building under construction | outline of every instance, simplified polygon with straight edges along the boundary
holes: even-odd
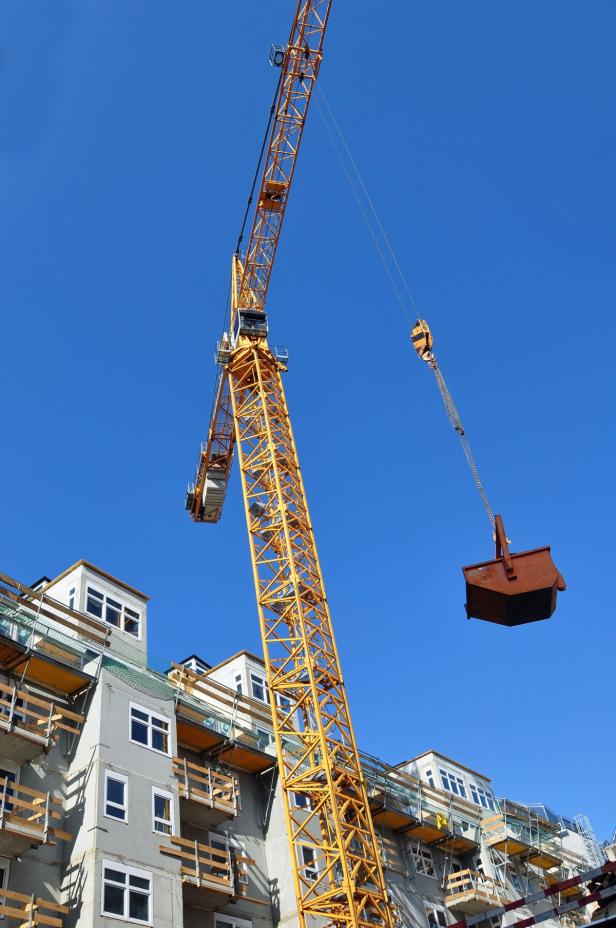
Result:
[[[197,653],[167,667],[151,668],[147,655],[147,595],[83,560],[53,579],[26,586],[3,574],[0,580],[0,842],[1,914],[10,924],[87,927],[123,923],[170,928],[269,928],[298,925],[294,875],[298,873],[304,895],[323,884],[335,896],[342,875],[324,868],[322,825],[308,790],[293,793],[293,816],[305,826],[295,862],[290,859],[266,672],[261,657],[241,651],[212,667]],[[362,770],[393,922],[401,928],[529,925],[540,920],[569,928],[594,918],[607,924],[616,886],[611,865],[585,817],[566,818],[542,804],[528,805],[496,796],[490,778],[432,749],[394,766],[360,751]],[[285,747],[292,756],[300,747],[290,741]]]

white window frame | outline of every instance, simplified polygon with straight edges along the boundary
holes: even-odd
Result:
[[[424,772],[424,774],[429,785],[434,788],[435,786],[434,777],[433,772],[431,768],[427,768]]]
[[[10,866],[11,860],[8,858],[0,857],[0,874],[4,875],[0,880],[0,905],[5,905],[7,900],[2,894],[2,889],[8,889],[10,874]],[[0,914],[0,920],[4,920],[6,915]]]
[[[302,844],[298,846],[299,863],[304,879],[314,883],[318,878],[320,870],[316,849],[311,846]],[[305,853],[312,855],[311,860],[305,860]]]
[[[149,926],[153,926],[153,876],[152,872],[129,866],[107,859],[103,859],[101,873],[101,916],[134,924]],[[124,897],[123,914],[105,912],[105,873],[106,867],[126,874],[127,880],[123,887]],[[150,886],[148,892],[139,888],[138,893],[148,895],[149,901],[149,917],[147,921],[131,918],[128,914],[129,908],[130,876],[149,880]],[[109,885],[120,887],[116,882],[108,880]]]
[[[124,824],[128,823],[128,776],[119,773],[107,767],[105,770],[104,788],[103,803],[103,813],[105,817]],[[109,778],[124,784],[124,805],[121,805],[107,798],[107,786]],[[107,806],[108,804],[120,810],[124,811],[124,818],[120,818],[116,816],[112,815],[107,812]]]
[[[152,789],[152,829],[153,833],[161,835],[173,835],[175,832],[173,794],[168,790],[154,786]],[[169,801],[170,817],[168,821],[157,817],[155,811],[155,799],[156,795]],[[169,826],[170,830],[169,832],[157,829],[156,826],[157,821]]]
[[[301,811],[312,811],[312,807],[311,800],[309,795],[305,793],[291,792],[293,807]],[[305,800],[305,804],[297,803],[300,796]]]
[[[447,791],[462,798],[467,799],[467,794],[466,785],[464,779],[457,774],[451,772],[443,768],[439,768],[439,772],[443,788]]]
[[[438,879],[433,855],[431,849],[419,845],[411,846],[411,848],[416,874],[430,878]]]
[[[256,732],[259,737],[264,736],[262,737],[267,737],[268,742],[268,746],[274,745],[275,741],[274,733],[267,729],[256,727]]]
[[[214,924],[216,928],[222,923],[233,926],[233,928],[252,928],[253,924],[252,921],[223,914],[224,913],[215,913],[214,920],[215,918]]]
[[[146,707],[131,701],[129,705],[129,741],[134,744],[152,751],[163,756],[171,756],[171,720],[167,717]],[[150,720],[147,723],[140,719],[134,720],[143,725],[147,725],[148,735],[148,743],[146,744],[132,738],[132,713],[133,709],[148,715]],[[167,751],[161,750],[153,746],[152,729],[153,731],[152,718],[167,724]]]
[[[252,698],[264,704],[269,705],[270,703],[270,696],[266,678],[256,671],[250,670],[250,690]],[[256,695],[254,691],[254,682],[263,689],[264,695],[263,699]]]
[[[431,909],[434,914],[437,926],[441,927],[441,922],[439,918],[439,914],[443,916],[444,924],[445,926],[449,924],[446,909],[442,906],[428,902],[424,900],[424,906],[426,914],[427,923],[430,928],[429,912]]]
[[[496,811],[496,804],[492,792],[484,787],[470,780],[469,785],[470,794],[473,802],[488,810],[495,812]]]
[[[240,672],[234,675],[234,686],[235,690],[239,695],[243,695],[243,676]]]
[[[70,610],[75,610],[76,595],[76,587],[74,586],[69,589],[68,594],[68,606]]]
[[[88,583],[86,587],[85,612],[104,624],[109,627],[125,634],[134,640],[138,641],[142,641],[143,619],[143,615],[142,611],[128,605],[121,599],[113,595],[105,593]],[[106,614],[109,599],[114,603],[112,607],[115,611],[115,603],[119,606],[119,625],[107,621]],[[88,609],[88,600],[91,593],[95,598],[101,601],[102,616],[98,616],[93,612]],[[138,626],[138,633],[136,634],[126,629],[127,621],[137,622]]]

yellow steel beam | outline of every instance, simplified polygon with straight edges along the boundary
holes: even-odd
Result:
[[[326,919],[328,924],[357,928],[378,925],[388,928],[394,926],[352,725],[279,367],[264,338],[240,336],[227,368],[260,622],[271,698],[272,713],[301,928],[309,915]],[[310,798],[310,812],[299,813],[292,801],[294,792]]]

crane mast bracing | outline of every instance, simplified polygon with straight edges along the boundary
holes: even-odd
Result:
[[[234,255],[232,265],[231,325],[217,351],[220,370],[208,439],[201,452],[195,485],[187,496],[187,507],[195,521],[219,521],[236,444],[239,462],[280,775],[291,854],[300,928],[310,915],[326,925],[393,928],[394,921],[387,894],[349,709],[281,376],[285,366],[269,348],[264,305],[310,98],[318,74],[331,0],[299,0],[284,57],[275,111],[246,257]]]

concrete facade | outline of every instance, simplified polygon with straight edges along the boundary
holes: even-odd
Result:
[[[212,668],[196,655],[163,675],[147,668],[147,596],[94,566],[81,561],[45,587],[45,603],[0,593],[0,699],[0,776],[5,784],[0,825],[0,869],[4,890],[67,907],[55,915],[68,928],[137,924],[168,928],[270,928],[296,925],[293,877],[273,745],[270,709],[263,662],[256,655],[243,651]],[[591,832],[538,806],[530,808],[496,797],[490,778],[436,751],[428,751],[393,768],[366,754],[363,763],[387,882],[400,927],[443,928],[469,914],[486,910],[596,865],[603,855]],[[108,627],[108,644],[101,648],[87,638],[80,612]],[[519,909],[489,923],[492,928],[541,911]],[[55,809],[54,834],[38,809]],[[25,808],[34,812],[21,818],[18,789],[24,789]],[[583,908],[573,922],[581,924],[587,914]],[[71,609],[62,613],[49,596]],[[41,833],[23,835],[35,823]]]

